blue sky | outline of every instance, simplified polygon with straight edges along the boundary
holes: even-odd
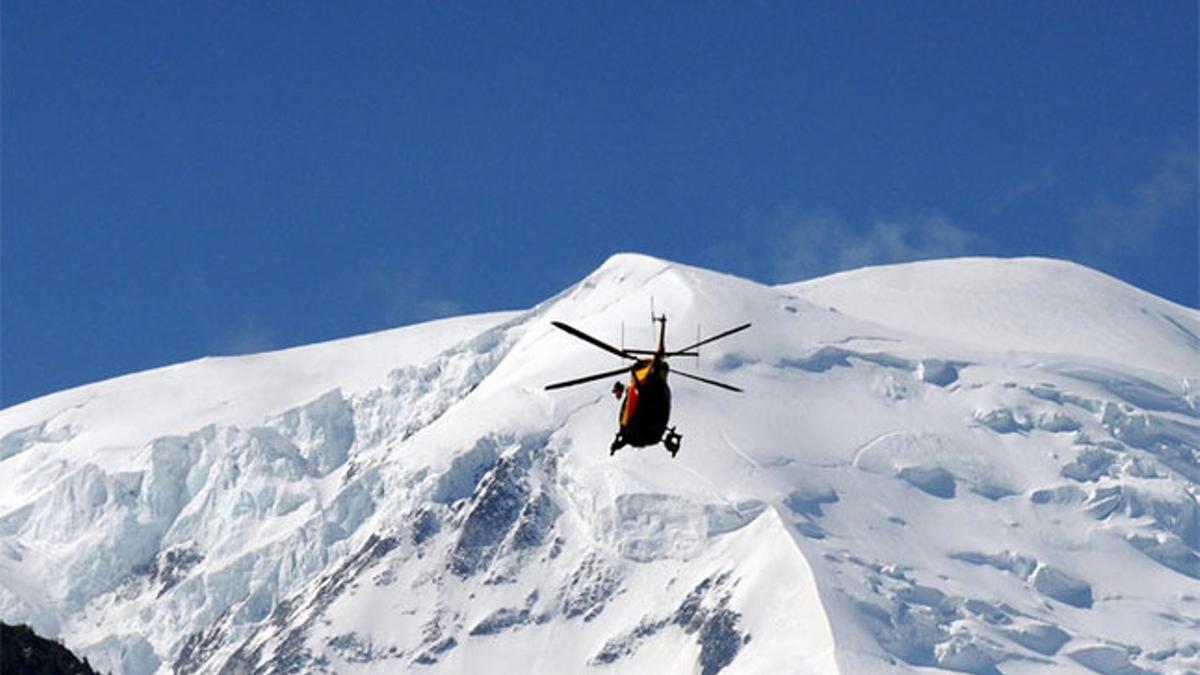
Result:
[[[0,405],[9,405],[62,388],[205,355],[244,353],[362,333],[445,315],[531,306],[575,281],[616,251],[634,250],[771,282],[790,281],[866,264],[966,254],[1051,256],[1084,262],[1179,303],[1197,306],[1197,6],[1195,2],[781,2],[777,3],[121,2],[7,0],[1,10]]]

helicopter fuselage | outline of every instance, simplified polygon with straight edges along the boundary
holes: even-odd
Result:
[[[632,371],[629,385],[625,392],[619,416],[620,428],[619,436],[626,444],[636,447],[654,446],[662,441],[670,417],[671,393],[667,381],[669,368],[664,360],[654,359],[636,364]]]

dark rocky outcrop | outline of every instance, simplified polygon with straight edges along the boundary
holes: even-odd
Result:
[[[0,673],[19,673],[23,675],[95,675],[96,671],[92,669],[85,659],[81,660],[60,643],[38,636],[29,626],[21,625],[13,626],[0,622]]]

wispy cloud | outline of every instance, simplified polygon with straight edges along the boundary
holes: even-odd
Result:
[[[1057,173],[1052,165],[1046,164],[1000,191],[983,203],[981,214],[983,218],[993,219],[1006,214],[1030,199],[1042,195],[1055,188],[1058,181]]]
[[[1177,218],[1186,218],[1194,228],[1196,221],[1198,155],[1195,149],[1178,147],[1164,154],[1161,165],[1153,175],[1124,194],[1119,196],[1103,195],[1077,215],[1075,233],[1077,252],[1081,260],[1093,265],[1106,266],[1130,255],[1145,255],[1158,244],[1163,230]]]
[[[980,202],[969,223],[959,222],[935,211],[900,217],[888,216],[856,220],[834,210],[781,207],[749,214],[744,221],[745,236],[710,249],[707,256],[714,266],[775,283],[795,281],[866,266],[970,255],[1043,255],[1069,259],[1119,275],[1136,283],[1144,283],[1146,270],[1159,265],[1172,246],[1195,241],[1198,212],[1198,153],[1193,147],[1180,145],[1162,154],[1160,164],[1140,182],[1123,191],[1109,191],[1074,213],[1049,210],[1046,202],[1057,203],[1069,197],[1068,188],[1053,165],[1044,165]],[[1189,268],[1195,276],[1196,261]]]
[[[944,216],[926,215],[907,218],[880,218],[865,224],[855,224],[831,211],[799,211],[781,210],[769,230],[773,232],[771,248],[768,252],[773,281],[781,282],[798,280],[865,266],[958,256],[970,253],[980,242],[977,236],[956,225]]]

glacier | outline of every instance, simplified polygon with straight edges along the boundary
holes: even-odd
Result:
[[[1200,314],[1082,266],[1057,260],[964,258],[868,268],[775,287],[638,254],[618,254],[570,288],[530,309],[459,317],[277,352],[192,361],[59,392],[0,412],[0,621],[29,624],[113,673],[657,672],[662,673],[1064,672],[1165,673],[1200,671]],[[657,448],[608,454],[618,408],[603,382],[550,393],[541,388],[558,378],[616,367],[615,359],[553,330],[550,320],[565,321],[606,340],[651,344],[650,302],[669,316],[668,344],[692,343],[696,330],[753,322],[753,329],[704,349],[690,369],[743,387],[738,395],[675,379],[673,421],[685,437],[678,459]]]

